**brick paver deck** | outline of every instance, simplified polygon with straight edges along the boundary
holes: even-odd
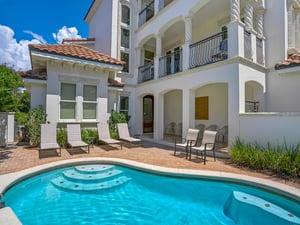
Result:
[[[85,151],[79,150],[72,150],[62,149],[62,154],[60,158],[55,151],[45,151],[39,159],[38,147],[27,147],[15,146],[4,149],[0,149],[0,175],[18,171],[35,166],[60,160],[88,157],[107,157],[127,159],[149,164],[173,168],[196,169],[203,170],[220,171],[241,174],[268,179],[300,188],[300,184],[299,182],[283,180],[277,177],[243,169],[230,165],[226,159],[217,158],[216,163],[211,157],[207,157],[207,162],[205,166],[201,158],[202,157],[193,155],[191,160],[186,160],[183,152],[178,152],[176,156],[174,156],[174,152],[172,147],[169,147],[150,142],[143,142],[143,146],[133,146],[125,144],[120,151],[119,146],[99,145],[90,148],[90,152],[88,155]]]

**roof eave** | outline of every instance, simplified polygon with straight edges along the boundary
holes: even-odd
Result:
[[[40,57],[45,59],[54,60],[58,60],[73,63],[88,65],[105,69],[109,69],[109,70],[117,72],[122,70],[123,66],[121,65],[114,64],[102,62],[99,62],[91,60],[83,59],[75,57],[67,56],[56,54],[40,51],[39,51],[32,49],[31,50],[31,56]]]

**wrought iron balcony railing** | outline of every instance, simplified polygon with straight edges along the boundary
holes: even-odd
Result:
[[[193,68],[224,60],[228,58],[228,50],[227,31],[224,31],[202,40],[190,45],[190,68]]]

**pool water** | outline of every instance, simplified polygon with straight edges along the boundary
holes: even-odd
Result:
[[[276,225],[287,224],[300,224],[297,220],[300,216],[300,203],[257,189],[233,183],[208,180],[192,179],[167,176],[161,176],[143,172],[120,166],[98,164],[96,165],[84,165],[59,169],[30,178],[17,184],[4,194],[5,205],[11,207],[24,225],[71,225],[78,224],[82,225],[115,224],[147,224],[151,225],[162,224],[225,224],[229,225],[234,224],[272,224]],[[277,213],[269,212],[263,208],[267,207],[269,211],[273,205]],[[258,220],[254,220],[252,215],[261,216]],[[238,196],[242,199],[237,199],[232,196]],[[259,207],[260,201],[262,201],[262,208]],[[280,209],[284,215],[280,217]],[[242,202],[249,199],[249,202]],[[250,215],[251,219],[246,217]],[[244,210],[236,210],[239,208]]]

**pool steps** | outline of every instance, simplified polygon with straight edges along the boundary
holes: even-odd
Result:
[[[265,224],[265,221],[268,221],[268,224],[276,224],[285,225],[300,224],[300,219],[296,216],[282,208],[263,199],[258,197],[241,192],[237,191],[233,191],[231,195],[227,200],[224,206],[224,213],[233,220],[236,224],[254,224],[258,225],[261,224]],[[245,219],[243,218],[247,218],[247,222]]]
[[[120,186],[120,185],[124,184],[130,180],[130,178],[126,176],[122,175],[122,171],[116,169],[111,165],[88,165],[86,166],[77,166],[71,169],[65,171],[58,177],[51,180],[52,184],[57,187],[60,188],[73,191],[96,191]]]

